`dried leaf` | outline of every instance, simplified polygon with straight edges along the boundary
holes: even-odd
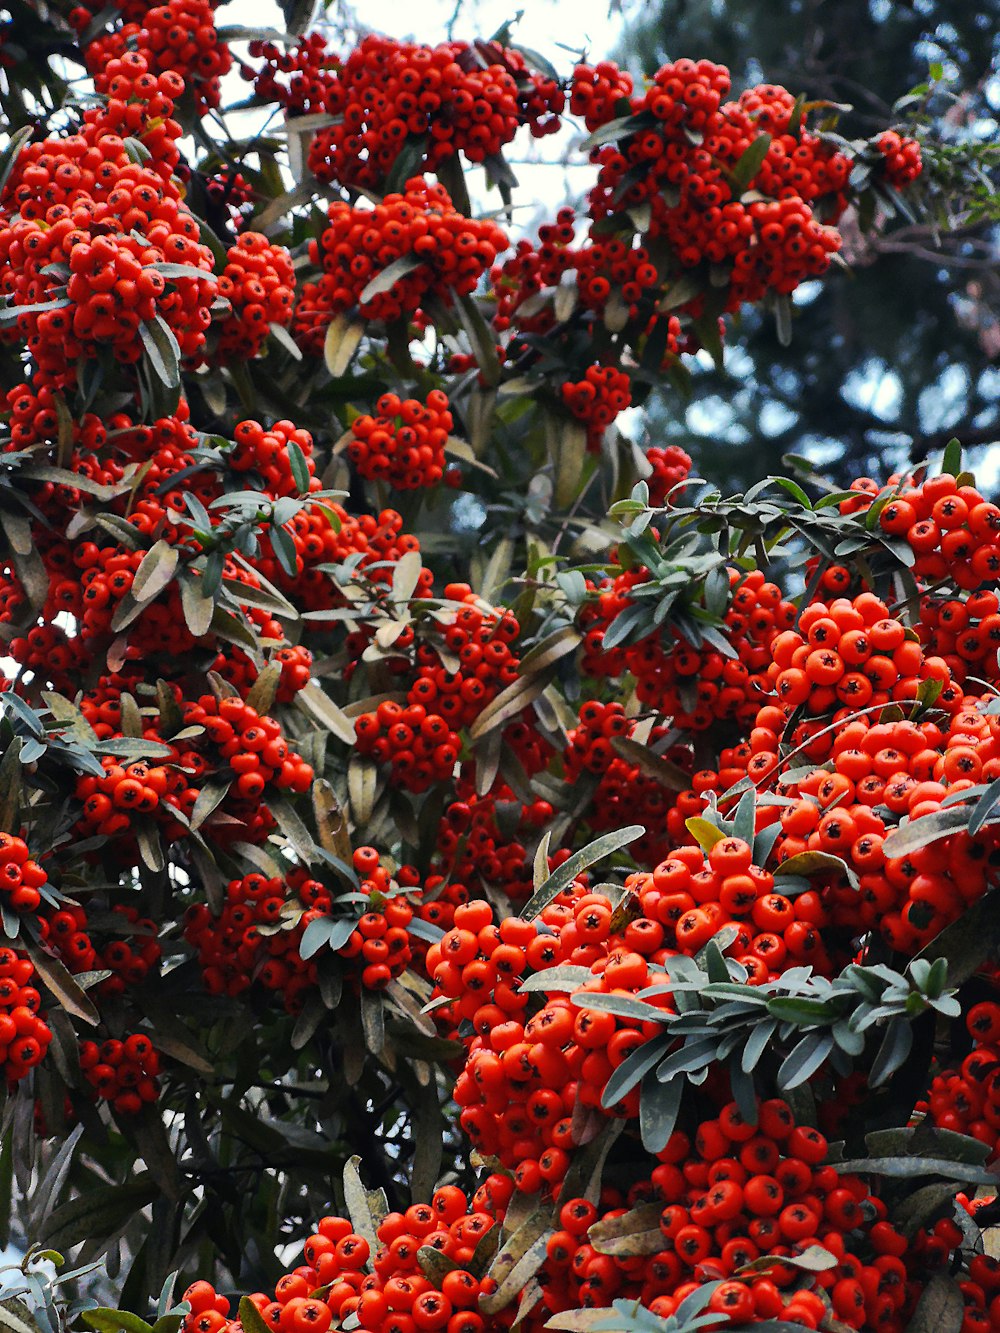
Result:
[[[352,746],[356,743],[356,733],[354,724],[350,717],[336,705],[316,682],[310,681],[295,697],[295,705],[326,730],[347,745]]]
[[[280,662],[269,662],[258,675],[246,697],[246,704],[262,716],[269,714],[275,699],[282,672]]]
[[[65,1011],[90,1026],[96,1026],[100,1020],[100,1016],[93,1002],[62,962],[38,947],[25,942],[23,946],[38,975],[55,997]]]
[[[355,754],[349,761],[347,777],[351,816],[356,827],[363,827],[371,819],[378,788],[378,769],[373,761],[362,758]]]
[[[323,354],[327,369],[333,379],[338,379],[345,375],[352,359],[364,335],[365,325],[345,314],[340,314],[331,321],[325,336]]]

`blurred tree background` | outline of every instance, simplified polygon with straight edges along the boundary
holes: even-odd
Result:
[[[695,367],[688,409],[679,413],[676,395],[648,402],[643,429],[654,444],[678,443],[692,454],[699,469],[738,490],[776,468],[783,454],[805,455],[825,477],[841,485],[855,476],[923,459],[956,435],[976,459],[986,485],[997,485],[1000,469],[986,454],[1000,438],[1000,273],[997,266],[998,197],[988,179],[1000,150],[1000,2],[963,0],[796,0],[777,6],[773,0],[664,0],[626,6],[620,62],[646,75],[679,54],[728,64],[736,89],[763,78],[804,89],[813,98],[852,104],[836,128],[848,138],[917,115],[926,117],[925,159],[933,159],[938,181],[945,184],[953,157],[972,153],[983,165],[982,195],[951,203],[946,218],[933,183],[918,219],[898,218],[888,234],[876,238],[845,227],[845,256],[852,270],[865,269],[862,282],[848,271],[797,291],[792,342],[780,347],[773,320],[760,307],[746,311],[738,341],[726,349],[725,368]],[[922,85],[928,89],[906,102],[906,94]]]

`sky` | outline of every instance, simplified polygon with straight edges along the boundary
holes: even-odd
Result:
[[[418,38],[425,43],[446,39],[451,20],[453,38],[468,40],[476,36],[487,37],[519,13],[515,0],[424,0],[407,6],[398,0],[364,0],[352,6],[355,15],[365,28],[399,38]],[[602,56],[611,48],[621,27],[620,17],[609,14],[609,0],[532,0],[516,24],[515,39],[546,54],[560,42],[575,52],[588,47]],[[281,13],[272,0],[233,0],[219,12],[219,24],[246,23],[265,23],[281,28]],[[314,27],[323,28],[321,17],[318,13]]]

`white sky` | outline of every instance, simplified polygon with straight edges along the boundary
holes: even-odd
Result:
[[[605,57],[617,38],[621,23],[618,15],[610,16],[608,0],[530,0],[514,30],[515,40],[535,48],[559,65],[557,42],[575,51],[589,47],[598,58]],[[395,0],[364,0],[351,6],[358,21],[369,29],[399,38],[412,38],[429,44],[446,39],[448,24],[456,11],[456,0],[419,0],[419,4],[407,5]],[[452,29],[456,41],[489,36],[505,22],[513,19],[518,11],[517,0],[463,0]],[[282,26],[281,12],[272,0],[232,0],[219,11],[219,26],[236,24]],[[323,29],[322,15],[317,6],[317,19],[313,26]]]

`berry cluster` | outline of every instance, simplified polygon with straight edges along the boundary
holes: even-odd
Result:
[[[249,44],[249,57],[265,62],[255,70],[244,64],[241,68],[242,78],[253,82],[255,91],[263,100],[279,102],[290,116],[323,113],[335,95],[342,61],[328,52],[326,42],[319,32],[305,34],[291,49],[286,49],[271,41],[255,40]],[[283,81],[281,75],[292,76]]]
[[[531,869],[525,845],[532,829],[543,827],[553,816],[553,806],[542,799],[520,806],[515,830],[511,833],[509,813],[519,807],[514,792],[503,783],[495,782],[489,794],[479,797],[470,778],[460,777],[455,784],[456,800],[449,804],[439,823],[436,846],[435,868],[448,875],[449,880],[462,886],[489,884],[499,886],[514,903],[530,896],[532,885]],[[499,806],[505,817],[505,832],[501,834],[497,821]]]
[[[684,60],[662,66],[641,97],[631,98],[633,118],[619,145],[609,144],[594,150],[591,157],[599,166],[598,182],[590,196],[591,216],[600,220],[643,205],[651,208],[649,236],[665,238],[683,268],[724,265],[729,278],[727,308],[734,311],[744,301],[759,301],[768,290],[789,294],[805,278],[824,273],[841,240],[833,226],[847,204],[843,190],[851,168],[848,158],[808,130],[790,92],[767,84],[746,90],[735,103],[721,101],[729,89],[729,71],[713,62]],[[740,190],[734,181],[740,161],[763,132],[769,136],[762,160]]]
[[[40,1016],[41,995],[34,985],[35,971],[32,962],[11,948],[0,946],[0,1070],[7,1083],[11,1085],[24,1078],[45,1056],[52,1039],[52,1031]]]
[[[348,456],[361,475],[370,480],[384,480],[399,491],[437,485],[443,478],[445,461],[444,449],[453,424],[447,396],[439,390],[431,390],[423,404],[417,399],[403,399],[392,393],[382,395],[376,406],[377,415],[357,416],[351,424],[352,438],[346,449]]]
[[[453,928],[427,952],[426,967],[440,993],[453,1001],[440,1020],[471,1027],[465,1063],[454,1090],[462,1128],[481,1152],[495,1156],[513,1175],[518,1190],[529,1194],[541,1189],[556,1196],[574,1152],[573,1107],[579,1101],[596,1109],[609,1075],[646,1036],[651,1025],[576,1007],[560,990],[547,997],[543,1008],[529,1017],[529,995],[520,989],[526,972],[543,972],[562,963],[590,966],[595,973],[594,988],[639,990],[665,978],[662,970],[664,929],[656,923],[639,917],[612,935],[612,913],[608,899],[576,885],[547,906],[536,923],[508,917],[495,926],[489,904],[478,900],[455,908]],[[628,1117],[636,1112],[637,1096],[630,1096],[613,1112]]]
[[[279,58],[269,45],[258,48],[268,61],[257,80],[257,91],[265,96],[275,96],[293,111],[321,110],[336,118],[336,123],[316,132],[309,148],[309,167],[319,179],[375,189],[381,188],[408,137],[427,136],[420,171],[432,172],[460,152],[471,162],[482,162],[511,141],[520,125],[528,125],[533,136],[540,137],[557,130],[565,99],[557,81],[530,69],[522,53],[493,42],[450,42],[431,47],[370,34],[343,60],[331,60],[320,43],[303,42],[292,55]],[[293,74],[286,90],[275,78],[277,72]]]
[[[457,730],[471,725],[502,688],[517,679],[519,660],[511,646],[521,630],[512,613],[499,613],[476,596],[467,584],[448,584],[444,590],[444,598],[460,607],[438,618],[439,641],[420,642],[416,651],[416,666],[404,705],[390,699],[379,703],[376,709],[359,715],[356,720],[357,747],[380,763],[391,763],[393,779],[415,793],[425,790],[432,782],[451,778],[462,746]],[[397,637],[395,648],[403,646]]]
[[[574,69],[569,91],[569,109],[573,115],[583,118],[588,131],[594,131],[617,117],[620,113],[620,103],[630,98],[633,92],[633,79],[612,61],[602,61],[593,66],[583,63],[578,64]]]
[[[118,1114],[131,1115],[139,1113],[144,1105],[155,1102],[159,1096],[160,1086],[157,1078],[160,1068],[159,1055],[146,1033],[132,1033],[123,1040],[109,1039],[100,1044],[89,1039],[80,1044],[79,1057],[81,1070],[95,1097],[110,1102]]]
[[[511,612],[496,610],[474,593],[468,584],[452,583],[444,586],[444,599],[456,605],[437,619],[440,639],[419,645],[417,652],[417,669],[408,693],[408,701],[438,714],[454,727],[468,727],[502,689],[517,679],[519,659],[512,646],[520,633],[519,623]]]
[[[985,582],[994,582],[1000,573],[1000,506],[990,501],[973,485],[964,484],[952,475],[944,473],[916,484],[898,476],[890,478],[888,499],[879,511],[879,527],[888,537],[903,539],[915,555],[914,570],[928,585],[947,578],[964,591],[972,591]],[[873,480],[864,477],[851,485],[858,495],[841,502],[841,513],[865,513],[883,492]]]
[[[916,699],[922,681],[937,680],[944,686],[937,702],[952,709],[959,708],[963,694],[940,659],[926,657],[918,642],[908,636],[904,622],[890,615],[885,602],[868,592],[851,599],[840,598],[828,603],[815,601],[800,614],[798,630],[786,629],[769,644],[773,661],[767,673],[771,689],[779,702],[789,709],[802,707],[813,716],[842,705],[854,710]]]
[[[578,382],[565,382],[559,387],[563,402],[575,418],[585,423],[587,430],[587,450],[592,453],[599,452],[606,428],[631,404],[631,387],[628,375],[617,367],[592,365],[586,369],[583,379]]]
[[[1000,1154],[1000,1006],[993,999],[974,1004],[965,1016],[966,1027],[973,1040],[973,1048],[958,1068],[937,1074],[931,1084],[925,1100],[917,1103],[916,1111],[927,1116],[936,1127],[970,1135],[989,1145],[991,1162]]]
[[[922,645],[928,654],[942,658],[946,664],[953,680],[964,686],[969,676],[994,684],[998,682],[1000,639],[1000,597],[990,589],[984,589],[970,594],[964,599],[928,595],[921,601],[919,631]]]
[[[681,837],[684,817],[697,813],[704,792],[722,793],[740,776],[749,776],[762,792],[777,787],[781,807],[763,805],[757,810],[758,830],[779,823],[771,854],[779,877],[781,863],[804,852],[823,852],[842,859],[855,878],[833,872],[814,881],[821,913],[813,918],[827,944],[839,946],[838,962],[849,961],[851,940],[876,930],[894,950],[913,955],[986,892],[997,836],[990,827],[973,837],[961,829],[901,857],[887,856],[883,844],[898,822],[934,815],[979,780],[988,783],[1000,772],[1000,735],[994,718],[978,700],[968,700],[945,721],[877,720],[878,711],[858,713],[847,707],[835,711],[831,723],[817,718],[811,731],[805,722],[792,735],[798,742],[793,752],[827,766],[805,769],[793,782],[782,778],[780,736],[788,726],[784,710],[768,704],[759,711],[748,747],[738,755],[740,766],[720,776],[710,772],[694,774],[691,798],[679,797],[667,820],[671,836]],[[813,913],[813,894],[799,894],[793,901],[796,915]]]
[[[16,911],[35,911],[42,902],[40,890],[47,885],[47,876],[43,867],[30,857],[28,845],[23,839],[0,831],[0,887],[7,895],[5,901]]]
[[[112,920],[121,924],[103,928],[113,936],[100,948],[95,948],[90,934],[91,926],[86,910],[78,904],[66,903],[37,917],[40,937],[50,952],[74,974],[96,970],[106,970],[111,974],[98,983],[93,992],[100,997],[124,995],[130,988],[141,984],[159,963],[162,952],[155,923],[150,918],[140,918],[136,908],[119,904],[112,908]],[[120,938],[114,938],[117,929],[127,933]]]
[[[143,761],[121,764],[112,756],[103,758],[104,777],[79,776],[75,795],[82,803],[78,826],[81,832],[115,838],[118,849],[136,855],[131,836],[137,816],[147,816],[156,821],[168,842],[184,836],[200,792],[209,781],[224,780],[228,785],[214,837],[222,839],[238,837],[251,842],[263,840],[274,826],[264,801],[267,790],[305,792],[313,781],[313,771],[288,744],[276,719],[261,715],[237,696],[218,699],[212,693],[187,702],[176,685],[172,691],[186,728],[196,729],[185,741],[171,745],[170,765],[154,766]],[[84,695],[79,706],[84,717],[105,739],[120,738],[120,683],[110,679]],[[146,727],[143,738],[161,744],[165,739],[154,724]]]
[[[494,221],[469,219],[455,208],[445,187],[416,176],[408,181],[402,193],[389,193],[373,208],[362,208],[336,201],[328,207],[328,227],[309,246],[310,259],[324,270],[316,282],[303,284],[296,312],[295,333],[304,349],[320,352],[327,327],[334,315],[356,307],[363,320],[411,319],[429,295],[450,306],[455,294],[468,295],[507,244],[507,236]],[[380,274],[402,263],[406,270],[391,286],[362,300],[368,285]]]
[[[600,782],[592,798],[587,824],[594,831],[616,829],[636,820],[647,830],[632,846],[632,854],[643,864],[655,864],[669,856],[670,842],[663,822],[671,796],[660,782],[615,751],[615,739],[631,740],[638,728],[642,727],[646,745],[654,755],[671,736],[666,726],[648,726],[625,716],[623,705],[616,701],[605,704],[595,700],[580,705],[578,725],[569,731],[563,759],[565,779],[574,785],[584,773],[599,774]],[[664,757],[669,763],[686,768],[690,759],[686,747],[674,745]]]
[[[133,3],[119,5],[126,20],[122,27],[96,37],[83,51],[87,66],[99,91],[104,91],[105,71],[109,62],[132,49],[141,53],[154,73],[170,72],[182,78],[193,94],[200,114],[220,105],[222,78],[232,66],[232,55],[228,46],[220,39],[215,26],[214,6],[210,0],[169,0],[168,4],[151,6]],[[70,21],[80,34],[91,24],[94,15],[82,5],[70,13]]]
[[[271,325],[289,326],[293,312],[295,276],[290,255],[285,247],[271,244],[260,232],[243,231],[238,240],[227,252],[227,262],[219,279],[218,292],[231,303],[232,315],[220,324],[219,341],[214,354],[220,365],[232,360],[247,360],[260,355]]]
[[[689,476],[692,465],[691,457],[679,446],[672,445],[664,447],[652,447],[646,451],[646,459],[653,469],[652,475],[647,480],[649,491],[649,502],[654,508],[663,505],[671,491]]]
[[[375,1253],[346,1217],[325,1216],[304,1245],[304,1263],[277,1280],[273,1298],[258,1292],[250,1296],[266,1326],[276,1333],[326,1333],[333,1323],[350,1318],[366,1333],[445,1330],[449,1333],[483,1333],[488,1324],[478,1312],[479,1296],[496,1288],[494,1282],[477,1278],[471,1270],[478,1243],[493,1229],[509,1198],[509,1181],[495,1174],[469,1200],[457,1186],[443,1186],[435,1191],[429,1204],[413,1204],[403,1213],[390,1213],[381,1220],[376,1232],[379,1248]],[[208,1283],[200,1280],[184,1293],[192,1308],[182,1327],[185,1333],[239,1333],[240,1323],[226,1318],[222,1299]],[[443,1275],[432,1282],[417,1257],[421,1248],[438,1252]]]
[[[876,145],[885,160],[885,170],[886,178],[891,186],[898,190],[913,182],[922,172],[922,157],[919,143],[914,139],[899,135],[896,131],[890,130],[883,133],[876,141]]]
[[[628,886],[638,897],[643,914],[663,927],[669,947],[693,957],[723,925],[736,924],[739,932],[726,951],[746,968],[751,982],[760,983],[780,975],[787,968],[810,964],[817,972],[828,974],[831,965],[822,928],[830,921],[820,895],[814,891],[783,895],[780,875],[753,864],[753,849],[742,839],[727,837],[717,842],[706,855],[699,846],[680,846],[651,873],[642,872],[629,878]]]
[[[198,223],[184,207],[168,169],[181,128],[171,117],[175,99],[184,85],[175,73],[152,74],[143,55],[127,52],[104,68],[108,101],[86,113],[79,133],[33,143],[24,149],[5,188],[0,213],[0,290],[18,306],[44,308],[18,318],[15,336],[25,341],[34,366],[33,388],[74,384],[77,362],[98,357],[105,346],[123,363],[135,363],[144,352],[139,330],[155,318],[165,322],[183,357],[194,357],[203,347],[215,290],[211,252],[200,243]],[[124,139],[140,137],[158,165],[140,165],[132,160]],[[161,138],[172,152],[156,151]]]
[[[379,703],[374,711],[362,713],[355,720],[357,750],[361,755],[370,756],[378,763],[391,765],[392,780],[414,793],[425,791],[434,782],[448,780],[452,777],[461,746],[460,738],[439,713],[429,711],[421,704],[403,704],[389,700]]]
[[[262,542],[263,553],[254,563],[260,573],[284,591],[295,596],[299,604],[312,611],[343,607],[345,599],[322,566],[334,562],[348,562],[354,573],[384,591],[391,587],[393,566],[403,555],[420,549],[418,538],[402,531],[403,521],[398,511],[387,509],[376,514],[349,515],[339,504],[315,505],[299,511],[286,527],[294,547],[298,570],[294,577],[290,576],[273,556],[268,538]],[[418,599],[430,596],[433,579],[431,570],[423,566],[413,596]],[[360,654],[370,637],[370,629],[358,630],[357,640],[349,638],[349,647]]]
[[[732,566],[727,569],[730,588],[729,605],[717,629],[730,647],[726,655],[709,643],[695,649],[679,631],[668,626],[631,644],[604,649],[605,634],[613,619],[636,603],[631,591],[649,581],[649,570],[639,567],[619,574],[581,613],[581,626],[586,628],[584,665],[593,675],[618,677],[626,670],[635,675],[637,697],[688,730],[706,730],[721,718],[749,723],[771,691],[772,646],[797,616],[796,606],[783,598],[780,588],[757,569],[744,576]],[[705,615],[704,594],[696,608]]]
[[[239,474],[252,473],[267,494],[276,498],[298,494],[298,488],[293,475],[289,454],[289,445],[295,445],[304,457],[306,468],[310,476],[310,490],[320,489],[320,483],[315,478],[315,465],[312,457],[314,440],[309,432],[297,427],[289,420],[279,420],[267,428],[255,420],[244,420],[237,423],[233,432],[234,446],[228,455],[228,465]]]
[[[317,983],[317,964],[311,955],[304,959],[299,951],[302,938],[311,922],[332,916],[335,896],[326,886],[296,868],[284,880],[256,873],[228,882],[223,910],[217,917],[201,902],[187,910],[184,937],[197,952],[205,988],[212,994],[240,995],[256,982],[279,997],[286,1011],[297,1014]],[[410,965],[416,941],[407,931],[419,902],[419,879],[412,867],[401,867],[392,875],[372,847],[358,847],[353,854],[353,866],[360,878],[357,896],[366,909],[353,920],[347,920],[335,953],[349,962],[346,975],[356,986],[375,991],[383,989]]]
[[[497,305],[493,323],[498,332],[507,330],[514,320],[520,333],[546,333],[557,321],[555,298],[542,302],[539,295],[545,287],[572,292],[573,304],[603,319],[613,295],[624,304],[629,319],[636,316],[641,295],[656,285],[660,277],[645,247],[630,245],[621,237],[590,233],[583,247],[571,249],[576,232],[574,211],[570,208],[560,209],[554,222],[540,225],[537,249],[526,237],[517,243],[515,254],[490,273]],[[573,286],[567,289],[567,275],[573,275]]]

